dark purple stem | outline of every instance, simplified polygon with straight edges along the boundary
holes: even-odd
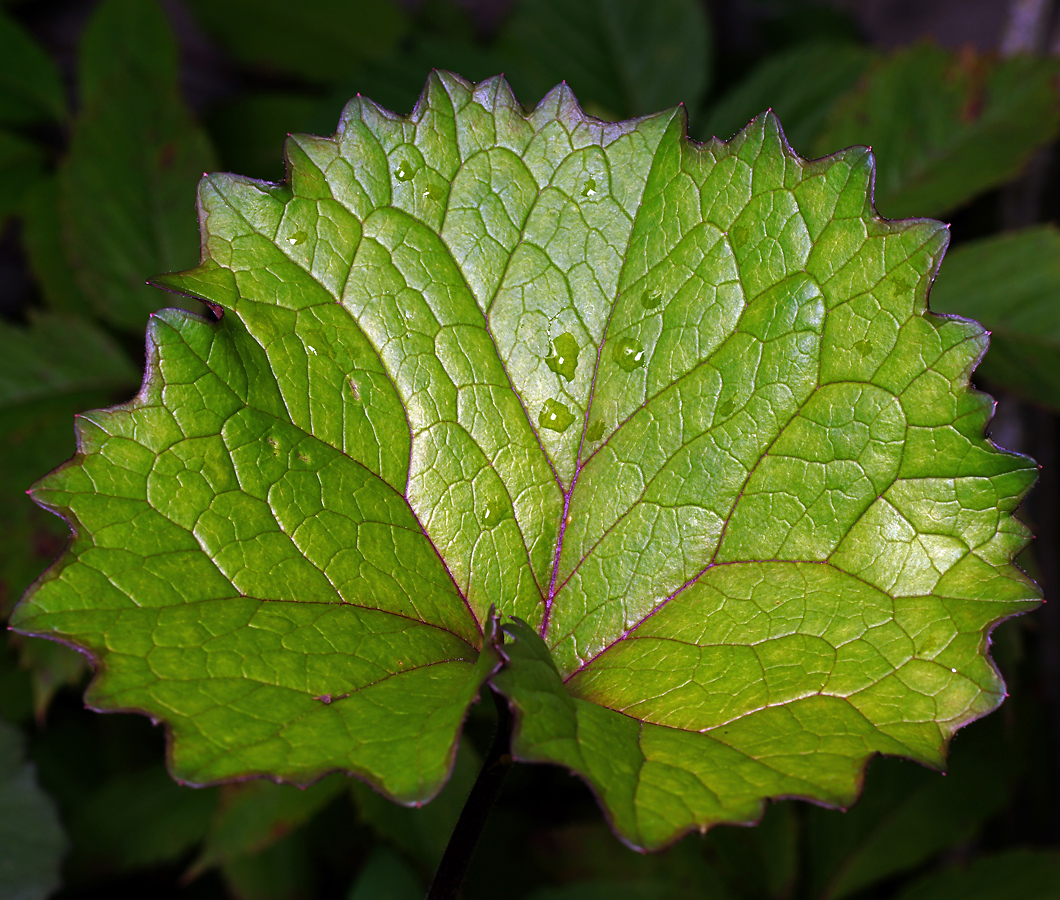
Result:
[[[426,900],[457,900],[470,863],[490,812],[500,793],[504,780],[513,761],[510,752],[512,728],[512,716],[506,699],[496,692],[491,691],[498,715],[496,730],[492,745],[481,770],[464,806],[436,873]]]

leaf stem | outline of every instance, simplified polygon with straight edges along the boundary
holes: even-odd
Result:
[[[504,780],[513,762],[510,752],[512,717],[506,698],[491,690],[497,711],[497,724],[492,745],[462,810],[438,868],[426,900],[456,900],[465,878],[470,863],[490,812],[501,791]]]

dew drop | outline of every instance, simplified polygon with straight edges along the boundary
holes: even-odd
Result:
[[[719,419],[728,417],[734,411],[735,403],[733,399],[730,396],[720,403],[717,409],[717,416]]]
[[[565,332],[556,338],[550,345],[550,355],[544,359],[550,370],[564,378],[569,382],[574,378],[578,361],[579,349],[578,343],[571,333]]]
[[[957,669],[955,668],[951,668],[951,673],[955,674],[957,673]]]
[[[483,506],[481,521],[484,527],[488,528],[492,528],[498,524],[504,517],[504,511],[502,506],[497,503],[488,503]]]
[[[867,356],[872,350],[872,344],[867,340],[859,340],[853,345],[853,349],[858,352],[859,355],[863,357]]]
[[[302,244],[306,241],[308,236],[306,232],[301,230],[296,232],[290,237],[287,239],[289,244],[293,246]]]
[[[596,195],[597,191],[597,185],[596,180],[590,177],[586,181],[581,192],[582,196],[585,197],[590,198]]]
[[[653,292],[646,290],[642,293],[641,303],[644,308],[649,310],[657,308],[662,303],[662,297],[661,293],[657,291]]]
[[[423,190],[422,195],[424,198],[436,201],[440,201],[443,197],[443,192],[437,185],[429,185]]]
[[[561,433],[567,430],[574,421],[575,417],[566,405],[554,399],[547,399],[539,416],[539,423],[541,427]]]
[[[624,371],[631,372],[646,363],[646,354],[642,345],[631,337],[623,337],[616,342],[613,355],[615,360]]]
[[[600,440],[603,436],[605,427],[603,420],[596,420],[588,426],[585,435],[586,441],[593,442]]]
[[[398,166],[395,172],[395,176],[399,181],[406,182],[410,181],[414,174],[414,169],[408,161],[403,160]]]

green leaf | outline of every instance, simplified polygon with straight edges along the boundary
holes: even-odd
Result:
[[[406,31],[407,23],[398,5],[387,0],[315,0],[310,8],[294,11],[286,0],[192,0],[189,4],[201,22],[242,62],[269,70],[287,71],[311,80],[327,81],[348,76],[363,62],[381,57],[394,47]]]
[[[663,884],[619,882],[601,879],[574,883],[557,888],[548,888],[535,891],[528,895],[526,900],[670,900],[673,896],[670,886]]]
[[[432,872],[437,868],[481,766],[481,759],[468,741],[462,741],[458,749],[451,776],[442,791],[428,805],[412,808],[394,805],[363,782],[351,781],[349,786],[360,820],[380,838],[392,844],[409,857],[422,865],[424,872]]]
[[[9,14],[0,12],[0,122],[15,124],[32,122],[47,118],[59,121],[66,116],[66,100],[60,72],[54,62],[28,33]]]
[[[80,78],[83,106],[75,124],[69,152],[59,171],[60,198],[67,255],[95,314],[116,327],[138,331],[159,304],[159,295],[144,283],[157,272],[193,264],[198,256],[195,228],[188,215],[188,196],[203,171],[215,165],[206,135],[192,120],[180,97],[177,78],[177,48],[168,24],[157,3],[138,0],[105,0],[96,10],[86,29],[81,47]]]
[[[225,791],[220,808],[211,825],[201,853],[189,872],[189,878],[207,869],[240,856],[257,854],[276,843],[279,839],[306,822],[346,787],[344,779],[331,776],[303,790],[287,785],[279,785],[265,780],[231,786]]]
[[[44,154],[36,143],[15,133],[0,130],[0,226],[9,215],[20,213],[28,193],[43,176]]]
[[[347,896],[347,900],[423,900],[423,887],[414,870],[401,856],[384,847],[380,847],[373,852],[359,873],[357,879]]]
[[[50,309],[76,315],[91,316],[92,308],[78,282],[79,276],[70,261],[64,238],[58,179],[54,174],[39,179],[27,192],[22,205],[23,216],[21,238],[32,275],[44,302]]]
[[[0,505],[0,540],[5,548],[0,569],[0,615],[6,615],[9,606],[41,572],[41,567],[62,549],[68,530],[64,523],[36,506],[23,494],[43,469],[56,466],[73,455],[75,448],[71,417],[87,405],[113,402],[120,393],[131,394],[140,378],[114,341],[90,323],[68,316],[49,314],[31,318],[28,328],[0,322],[0,492],[8,500]],[[34,685],[38,703],[44,702],[49,689],[42,683]],[[57,660],[63,670],[70,659],[60,651],[46,655]],[[46,682],[55,674],[47,666],[40,672]]]
[[[1028,535],[1010,514],[1035,477],[1031,460],[998,450],[982,436],[993,403],[966,383],[987,339],[976,324],[926,314],[926,293],[948,236],[940,222],[883,222],[871,210],[872,156],[860,149],[808,164],[790,153],[774,117],[765,114],[729,143],[690,144],[681,110],[612,125],[584,116],[564,86],[526,114],[500,78],[476,85],[436,72],[410,118],[398,117],[359,97],[348,105],[335,138],[292,137],[285,147],[291,179],[281,186],[216,174],[200,182],[204,264],[159,283],[210,302],[223,315],[217,323],[169,310],[151,319],[145,385],[134,402],[79,419],[79,458],[39,483],[33,496],[76,522],[75,542],[14,613],[17,630],[71,640],[104,661],[87,696],[96,708],[141,709],[169,724],[173,774],[196,784],[261,773],[303,784],[340,767],[406,804],[427,801],[446,779],[464,712],[490,677],[517,711],[516,757],[564,764],[588,780],[624,840],[657,848],[689,829],[757,819],[767,797],[799,795],[849,805],[871,753],[901,754],[939,766],[953,731],[999,704],[1004,688],[985,651],[990,626],[1037,603],[1038,592],[1010,562]],[[498,652],[492,608],[515,622]]]
[[[896,900],[951,900],[956,897],[965,900],[1009,900],[1017,897],[1021,900],[1052,900],[1060,894],[1060,854],[1049,851],[1038,851],[1022,849],[978,859],[965,869],[954,868],[928,876],[897,895]]]
[[[0,719],[0,848],[0,896],[28,900],[43,900],[52,894],[60,885],[60,864],[67,845],[53,802],[38,786],[33,766],[24,760],[22,735],[17,728]]]
[[[796,46],[787,51],[769,56],[736,85],[711,106],[703,123],[697,123],[697,134],[705,137],[716,136],[728,139],[764,109],[771,109],[784,124],[786,137],[796,150],[808,151],[823,127],[833,105],[858,79],[874,58],[872,50],[855,44],[838,42],[816,42]]]
[[[69,528],[63,522],[32,503],[24,493],[43,468],[58,465],[75,452],[71,415],[88,405],[114,401],[116,392],[132,393],[138,380],[137,372],[111,338],[91,324],[74,317],[50,314],[33,317],[29,328],[0,323],[0,492],[8,500],[0,505],[0,542],[5,548],[0,567],[0,615],[6,615],[9,607],[63,546]],[[57,689],[80,682],[86,670],[85,657],[65,646],[26,638],[18,643],[20,664],[29,669],[36,713],[42,717]]]
[[[990,721],[961,734],[955,744],[947,777],[943,780],[921,767],[899,760],[879,760],[870,767],[863,796],[846,815],[816,808],[807,811],[807,857],[814,874],[812,895],[823,900],[838,900],[895,874],[911,870],[941,852],[974,838],[988,819],[1007,805],[1014,780],[1021,770],[1019,746],[999,735],[1001,727]]]
[[[227,861],[222,868],[222,874],[230,895],[237,900],[296,900],[315,895],[316,873],[313,869],[305,836],[301,831],[288,835],[257,855],[239,856]]]
[[[977,373],[1029,400],[1060,410],[1060,231],[1053,225],[1045,225],[965,243],[948,254],[932,292],[931,305],[935,312],[963,315],[981,321],[991,332],[990,349]]]
[[[136,370],[114,340],[97,326],[72,316],[57,314],[41,314],[31,318],[29,328],[0,322],[0,414],[43,403],[66,395],[134,386],[138,380]]]
[[[280,180],[285,176],[281,148],[284,137],[292,131],[322,130],[331,126],[336,106],[327,105],[326,122],[317,127],[324,117],[321,110],[325,105],[319,99],[289,92],[257,92],[233,102],[219,105],[209,116],[207,123],[225,168],[268,180]]]
[[[1033,152],[1056,137],[1060,121],[1056,79],[1060,65],[1055,59],[1018,57],[997,61],[967,53],[957,54],[923,43],[881,60],[835,108],[812,150],[819,156],[853,144],[871,145],[881,161],[876,180],[875,202],[883,216],[941,215],[1018,174]]]
[[[43,722],[53,699],[61,688],[83,685],[90,668],[87,659],[75,649],[65,644],[34,638],[24,638],[11,634],[10,639],[18,654],[18,665],[29,672],[34,714],[38,722]],[[40,562],[33,558],[29,563]]]
[[[178,860],[187,855],[205,836],[218,801],[216,790],[194,790],[174,784],[162,765],[158,765],[113,775],[77,804],[69,820],[74,850],[71,868],[86,875],[97,874],[101,868],[120,871],[136,870]]]
[[[513,87],[523,97],[535,101],[561,79],[570,85],[592,114],[612,119],[641,115],[681,102],[697,109],[708,84],[710,72],[711,36],[703,5],[695,0],[661,0],[648,4],[634,0],[521,0],[497,41],[496,52]]]
[[[658,853],[644,856],[632,854],[618,842],[603,821],[593,821],[564,826],[535,836],[532,843],[533,861],[536,868],[546,874],[545,882],[561,885],[598,882],[618,883],[663,891],[668,900],[733,900],[738,897],[759,897],[753,889],[761,859],[718,858],[719,863],[731,863],[736,873],[735,890],[730,892],[716,867],[707,861],[707,850],[701,841],[683,841]],[[757,838],[761,829],[718,829],[711,833],[708,843],[728,832]],[[775,807],[786,812],[788,807]],[[783,896],[779,889],[774,895]]]

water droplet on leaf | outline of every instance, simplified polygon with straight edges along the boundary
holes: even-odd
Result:
[[[428,185],[422,193],[422,196],[431,200],[440,201],[443,197],[443,191],[438,187],[434,185]]]
[[[406,182],[410,181],[412,178],[414,173],[414,169],[408,161],[402,161],[395,171],[395,176],[399,181]]]
[[[731,415],[735,407],[734,401],[730,396],[720,403],[717,409],[717,418],[724,418]]]
[[[657,308],[662,303],[662,297],[661,293],[657,291],[653,292],[646,290],[642,293],[641,303],[644,308],[649,310]]]
[[[308,236],[306,232],[301,230],[296,232],[290,237],[288,239],[288,243],[293,246],[302,244],[306,241]]]
[[[590,442],[594,442],[600,440],[604,433],[605,428],[603,420],[596,420],[588,426],[585,436],[585,439]]]
[[[541,427],[561,433],[567,430],[574,421],[575,417],[566,405],[554,399],[547,399],[539,416],[539,423]]]
[[[646,363],[646,354],[642,345],[634,339],[629,337],[623,337],[616,342],[614,350],[614,359],[624,371],[630,372]]]
[[[503,507],[498,503],[488,503],[484,505],[482,513],[482,523],[484,527],[491,528],[495,526],[505,517]]]
[[[853,349],[855,350],[863,357],[867,356],[872,351],[872,344],[867,340],[859,340],[853,345]]]
[[[577,342],[571,333],[566,332],[555,338],[550,347],[550,354],[545,361],[550,370],[564,378],[569,382],[574,378],[578,361],[579,347]]]
[[[597,185],[595,179],[589,178],[585,183],[581,192],[582,196],[589,198],[595,196]]]

